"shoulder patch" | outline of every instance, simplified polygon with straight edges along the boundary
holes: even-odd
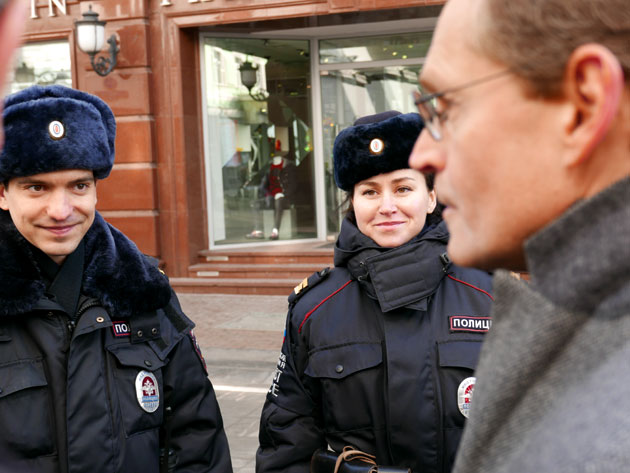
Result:
[[[307,292],[318,284],[322,281],[327,278],[330,273],[330,266],[319,271],[314,273],[310,276],[306,278],[299,284],[295,287],[293,291],[289,297],[289,304],[294,303]]]

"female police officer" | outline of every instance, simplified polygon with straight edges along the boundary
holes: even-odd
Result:
[[[335,269],[318,272],[299,285],[291,296],[285,338],[277,369],[262,412],[257,457],[257,472],[308,472],[314,451],[328,446],[339,454],[346,445],[375,456],[376,464],[402,467],[425,473],[449,471],[471,401],[475,380],[473,373],[483,336],[490,326],[490,276],[486,273],[451,265],[445,252],[448,234],[443,223],[434,224],[431,214],[437,205],[431,177],[409,168],[406,160],[423,125],[418,115],[387,112],[361,119],[338,135],[334,147],[335,180],[340,188],[350,193],[351,208],[344,221],[335,248]]]

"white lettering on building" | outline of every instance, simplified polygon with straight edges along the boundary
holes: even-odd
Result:
[[[60,11],[63,15],[67,15],[66,0],[48,0],[49,17],[56,17],[56,10]],[[31,19],[38,19],[36,4],[37,0],[30,0]]]

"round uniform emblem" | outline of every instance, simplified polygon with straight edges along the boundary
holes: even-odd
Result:
[[[56,120],[49,123],[48,130],[50,135],[53,140],[58,140],[64,137],[65,133],[65,129],[63,124],[59,121]]]
[[[159,406],[159,388],[157,380],[153,373],[144,370],[139,372],[136,378],[135,383],[137,398],[141,408],[145,411],[151,413],[156,411]]]
[[[381,139],[375,138],[371,140],[369,147],[372,154],[380,154],[383,152],[384,148],[384,143]]]
[[[470,377],[463,380],[460,384],[458,388],[457,399],[459,409],[463,416],[467,418],[469,417],[469,412],[472,400],[476,377]]]

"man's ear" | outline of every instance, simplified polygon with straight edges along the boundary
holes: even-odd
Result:
[[[575,49],[567,62],[563,86],[565,96],[571,106],[571,113],[565,127],[565,142],[569,147],[568,152],[563,159],[564,163],[569,166],[578,165],[587,159],[606,135],[618,111],[624,86],[624,77],[622,68],[618,60],[610,50],[599,44],[589,43]]]

